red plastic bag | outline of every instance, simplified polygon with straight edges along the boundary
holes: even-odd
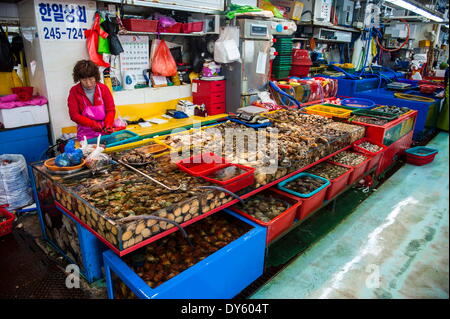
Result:
[[[100,16],[96,12],[92,29],[86,30],[84,32],[86,39],[87,43],[87,47],[90,58],[96,65],[105,67],[109,67],[111,65],[104,61],[102,56],[98,52],[98,44],[99,40],[98,37],[100,36],[105,39],[108,37],[108,33],[100,28]]]
[[[173,76],[177,75],[177,68],[176,63],[167,45],[164,40],[161,40],[157,48],[152,61],[152,71],[154,75],[161,76]]]

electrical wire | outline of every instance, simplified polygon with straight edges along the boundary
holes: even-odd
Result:
[[[400,47],[393,49],[387,49],[382,46],[379,40],[379,35],[382,33],[377,34],[376,39],[376,41],[381,50],[385,51],[386,52],[395,52],[400,50],[401,49],[408,43],[410,35],[410,26],[407,22],[406,20],[402,19],[399,20],[403,22],[406,24],[407,30],[407,36],[405,40],[401,45]]]

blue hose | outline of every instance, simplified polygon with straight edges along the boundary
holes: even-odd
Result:
[[[278,93],[286,97],[295,103],[299,109],[301,107],[300,102],[299,102],[293,97],[288,94],[279,88],[273,81],[269,81],[269,85]]]

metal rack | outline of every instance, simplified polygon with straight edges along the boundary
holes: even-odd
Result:
[[[160,9],[173,10],[193,12],[199,13],[214,14],[219,14],[223,11],[217,10],[206,8],[194,7],[184,6],[177,4],[172,4],[155,2],[151,1],[133,0],[97,0],[98,2],[102,2],[118,4],[146,7]],[[189,1],[186,1],[186,4],[189,4]]]

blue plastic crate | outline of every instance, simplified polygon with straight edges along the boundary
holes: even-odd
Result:
[[[45,153],[50,145],[49,133],[47,124],[38,125],[1,130],[0,131],[0,154],[19,154],[23,155],[28,163],[29,163],[45,159]]]
[[[331,184],[329,180],[319,176],[308,173],[303,173],[303,172],[287,179],[283,181],[277,185],[278,189],[282,190],[291,194],[298,197],[304,198],[308,198],[314,195]],[[292,181],[301,177],[304,176],[308,176],[316,178],[325,181],[326,183],[312,192],[308,194],[302,194],[289,189],[283,186]]]
[[[438,153],[438,150],[433,148],[418,146],[419,147],[414,147],[406,150],[405,152],[416,156],[429,156]]]
[[[155,288],[150,287],[119,257],[110,250],[103,252],[108,298],[114,299],[112,272],[139,298],[144,299],[200,299],[213,298],[217,299],[232,298],[263,274],[267,228],[259,225],[225,208],[222,213],[227,213],[239,219],[252,226],[253,228],[236,240]]]
[[[109,135],[107,135],[101,136],[100,140],[100,144],[104,144],[107,148],[116,146],[126,144],[140,140],[140,136],[136,133],[126,130],[120,130],[122,131],[115,132]],[[92,138],[87,140],[89,145],[90,144],[96,144],[97,142],[97,138]]]

